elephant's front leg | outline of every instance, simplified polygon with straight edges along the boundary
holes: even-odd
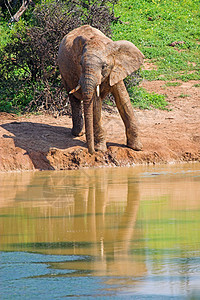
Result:
[[[129,147],[133,149],[134,150],[138,151],[142,149],[142,145],[140,141],[139,140],[138,133],[138,129],[136,124],[136,120],[134,114],[129,95],[126,89],[125,85],[123,81],[119,82],[113,86],[111,91],[115,99],[116,105],[118,109],[124,123],[126,129],[127,145]]]
[[[94,138],[95,150],[107,151],[105,150],[107,150],[105,138],[105,134],[103,129],[102,126],[101,109],[102,111],[102,102],[101,98],[94,95],[93,110],[93,120],[94,134]]]
[[[76,98],[72,95],[69,95],[70,102],[72,111],[72,124],[73,122],[72,134],[75,136],[79,136],[83,135],[84,132],[82,131],[83,127],[83,123],[82,110],[81,101]]]

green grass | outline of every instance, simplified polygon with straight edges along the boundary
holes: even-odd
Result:
[[[133,42],[143,53],[146,59],[158,67],[152,70],[141,70],[142,77],[148,80],[163,80],[172,82],[166,82],[166,86],[179,86],[181,83],[174,81],[177,80],[185,81],[192,80],[198,80],[200,77],[200,35],[199,37],[200,18],[199,1],[185,0],[171,0],[167,1],[163,0],[120,0],[115,9],[115,14],[120,17],[121,23],[117,23],[113,25],[114,40],[120,40],[124,39]],[[151,94],[142,89],[135,87],[129,88],[129,94],[135,106],[142,108],[153,108],[167,109],[167,104],[164,95]],[[173,47],[169,45],[176,41],[182,41],[185,43],[179,43]]]
[[[200,87],[200,84],[195,84],[194,87]]]
[[[190,97],[190,95],[182,93],[182,94],[179,95],[180,98],[185,98]]]
[[[114,36],[115,40],[125,39],[132,42],[144,53],[145,57],[158,66],[157,70],[142,70],[142,76],[148,80],[180,80],[184,81],[191,80],[198,80],[200,77],[200,38],[199,34],[200,22],[200,18],[199,1],[191,0],[125,0],[127,1],[120,0],[118,5],[116,5],[115,11],[116,15],[121,16],[122,24],[118,23],[113,26]],[[175,41],[183,41],[183,44],[178,44],[173,48],[170,44]]]
[[[151,109],[153,108],[167,110],[168,103],[167,102],[164,95],[159,95],[155,93],[151,93],[147,92],[144,88],[134,86],[129,88],[128,89],[131,101],[134,107],[136,107],[142,109]]]
[[[172,86],[176,86],[174,87],[179,86],[181,85],[181,82],[177,82],[175,81],[173,82],[167,82],[166,81],[165,86],[169,87]]]

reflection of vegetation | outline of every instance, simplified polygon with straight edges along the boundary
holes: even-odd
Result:
[[[37,249],[60,249],[65,248],[69,249],[74,248],[88,248],[92,246],[92,244],[88,242],[51,242],[53,243],[47,242],[40,242],[36,243],[22,243],[10,244],[11,248],[17,248],[18,250],[23,249],[31,249],[31,251],[33,251]]]
[[[148,256],[150,252],[151,253],[157,256],[162,256],[166,253],[173,256],[180,252],[180,254],[187,255],[187,249],[193,248],[193,250],[197,249],[199,250],[200,233],[198,229],[200,225],[200,210],[174,210],[170,209],[169,205],[170,199],[170,195],[165,198],[163,198],[156,200],[151,199],[151,205],[149,205],[149,200],[143,203],[143,204],[140,208],[140,215],[138,223],[142,226],[144,235],[145,246],[148,250]]]

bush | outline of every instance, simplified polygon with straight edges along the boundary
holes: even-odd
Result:
[[[66,34],[75,28],[84,24],[88,24],[99,29],[107,35],[111,37],[111,24],[115,19],[113,9],[116,0],[106,1],[82,1],[71,0],[60,2],[61,1],[49,2],[36,6],[29,22],[31,25],[27,26],[24,20],[20,20],[13,28],[9,43],[0,50],[0,83],[3,94],[0,104],[0,110],[9,110],[11,106],[15,110],[22,110],[28,106],[28,110],[38,107],[52,110],[57,113],[68,112],[67,100],[64,96],[64,92],[60,87],[60,82],[57,64],[57,55],[60,42]],[[23,90],[27,91],[22,95]]]

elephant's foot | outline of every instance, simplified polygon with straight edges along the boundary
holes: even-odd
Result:
[[[95,146],[94,147],[96,151],[100,151],[104,152],[108,150],[107,149],[106,142],[104,141],[100,141],[102,142],[95,142]]]
[[[77,128],[72,128],[71,132],[72,134],[73,135],[77,137],[80,136],[84,135],[85,132],[82,130],[82,127],[81,129]]]
[[[135,142],[129,142],[128,140],[127,145],[128,147],[136,151],[141,151],[143,147],[142,143],[138,140],[133,141]]]

